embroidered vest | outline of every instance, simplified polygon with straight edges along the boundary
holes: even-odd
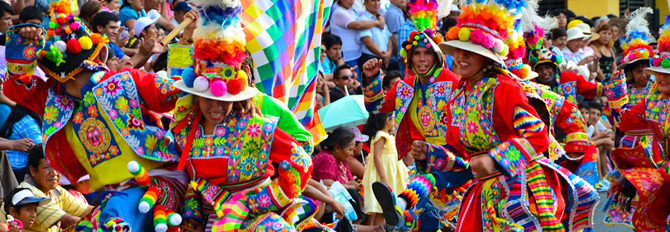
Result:
[[[395,120],[396,132],[399,133],[398,128],[405,115],[408,114],[408,110],[418,110],[417,114],[419,125],[414,125],[422,131],[427,140],[431,138],[438,138],[443,140],[446,134],[447,126],[441,119],[442,115],[442,109],[446,106],[452,95],[452,87],[453,83],[450,81],[434,82],[436,78],[432,77],[429,81],[430,83],[423,94],[427,96],[425,102],[421,99],[420,92],[416,92],[414,87],[402,81],[396,86]],[[408,109],[415,95],[417,95],[417,109]],[[417,88],[416,91],[422,91]],[[418,77],[415,82],[419,81]]]
[[[500,140],[493,128],[492,120],[493,100],[493,94],[498,83],[496,78],[492,78],[486,77],[481,80],[473,87],[469,97],[465,97],[465,87],[457,89],[454,93],[453,104],[451,104],[452,118],[452,126],[459,127],[459,133],[462,143],[468,152],[473,153],[489,150],[499,144]]]

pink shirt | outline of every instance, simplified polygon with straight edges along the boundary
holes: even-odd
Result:
[[[347,162],[341,162],[336,160],[330,151],[324,150],[319,153],[313,157],[313,168],[312,179],[319,181],[323,179],[329,179],[340,182],[342,184],[347,184],[354,179]]]

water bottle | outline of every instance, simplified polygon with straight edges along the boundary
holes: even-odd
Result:
[[[128,28],[124,28],[124,31],[121,32],[120,37],[121,40],[126,38],[127,37],[129,32]]]

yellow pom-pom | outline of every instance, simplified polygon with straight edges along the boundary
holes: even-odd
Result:
[[[648,58],[649,56],[649,51],[645,50],[643,51],[642,52],[642,57],[644,58]]]
[[[469,29],[465,28],[461,28],[458,33],[458,36],[459,40],[464,41],[469,41],[471,32]]]
[[[93,47],[93,43],[89,36],[84,36],[80,38],[78,40],[80,44],[82,49],[85,50],[89,50]]]

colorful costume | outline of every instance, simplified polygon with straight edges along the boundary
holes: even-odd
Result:
[[[447,120],[449,126],[445,146],[429,145],[427,160],[439,164],[449,164],[455,157],[467,155],[471,160],[479,156],[490,156],[497,164],[497,170],[485,176],[475,173],[475,180],[466,193],[461,206],[457,231],[554,231],[575,230],[592,227],[591,212],[598,199],[593,188],[563,168],[553,163],[540,154],[549,147],[548,131],[535,110],[528,102],[526,94],[522,89],[502,67],[504,63],[501,58],[507,50],[503,42],[511,35],[514,18],[519,17],[526,2],[509,2],[503,3],[480,1],[471,3],[463,8],[458,24],[450,30],[444,48],[450,54],[454,54],[456,48],[478,54],[490,59],[489,64],[498,75],[484,77],[473,86],[462,80],[455,92],[452,100],[446,108]],[[480,24],[482,18],[492,13],[501,20],[499,24]],[[453,168],[447,165],[435,165],[426,170],[448,170]]]
[[[379,76],[373,81],[363,88],[366,106],[369,111],[376,113],[395,112],[395,141],[399,158],[404,157],[410,149],[413,141],[418,140],[425,141],[436,144],[444,144],[447,126],[443,120],[445,115],[441,109],[448,103],[458,77],[446,68],[444,62],[444,56],[437,46],[443,40],[432,30],[437,27],[437,2],[433,0],[418,0],[409,2],[409,7],[414,23],[418,30],[410,33],[409,40],[403,43],[400,53],[409,69],[414,75],[397,82],[390,91],[384,92],[382,85],[382,80]],[[428,173],[410,181],[407,189],[399,195],[408,202],[408,209],[413,207],[419,210],[409,221],[414,231],[423,230],[430,231],[440,229],[443,216],[453,210],[449,220],[453,220],[459,203],[457,198],[462,194],[453,189],[462,185],[470,178],[470,173],[460,170],[444,172]],[[437,58],[434,65],[428,73],[423,75],[429,77],[428,82],[422,85],[419,75],[414,70],[411,60],[412,53],[415,47],[423,47],[433,51]],[[432,191],[434,187],[438,187],[436,191]],[[417,192],[423,193],[419,195],[413,194]]]
[[[172,136],[161,128],[160,121],[150,112],[167,112],[173,109],[179,93],[172,85],[175,79],[164,79],[154,75],[144,74],[136,70],[126,69],[119,73],[107,72],[103,64],[97,58],[102,48],[106,46],[106,37],[99,34],[91,34],[82,22],[69,13],[69,1],[52,2],[50,29],[46,33],[47,43],[24,43],[24,39],[17,34],[18,29],[25,25],[18,25],[8,33],[8,41],[15,50],[7,50],[7,57],[14,57],[22,52],[24,58],[9,61],[10,79],[5,83],[4,92],[13,100],[45,116],[42,129],[46,159],[51,167],[57,170],[71,181],[90,173],[91,188],[95,190],[110,190],[122,193],[109,196],[93,223],[93,228],[106,230],[110,228],[125,227],[129,230],[143,231],[154,230],[151,214],[137,212],[136,207],[127,207],[133,203],[137,204],[146,190],[133,182],[123,182],[134,177],[130,172],[119,172],[119,168],[134,160],[142,164],[154,177],[151,181],[162,190],[156,198],[161,206],[173,211],[179,211],[186,178],[183,172],[170,170],[166,167],[180,158],[170,151]],[[74,97],[67,93],[66,83],[82,72],[95,73],[82,78],[91,78],[79,91],[80,97]],[[37,58],[41,67],[51,78],[45,82],[25,71],[32,66]]]
[[[185,204],[185,218],[206,222],[206,231],[296,231],[295,227],[308,216],[295,210],[303,204],[298,197],[305,187],[311,174],[311,158],[293,136],[277,128],[279,118],[272,116],[242,116],[234,110],[223,116],[222,122],[213,126],[212,132],[207,132],[201,121],[206,119],[199,107],[200,98],[229,103],[254,99],[257,104],[272,106],[270,101],[249,85],[248,76],[240,68],[241,62],[247,57],[244,46],[246,42],[238,16],[241,9],[240,2],[221,4],[217,2],[199,0],[194,2],[203,18],[194,32],[194,65],[182,71],[183,81],[175,82],[175,87],[190,94],[180,97],[175,113],[175,125],[172,130],[182,156],[179,168],[185,167],[191,179],[189,192]],[[304,135],[305,145],[311,150],[311,137]],[[285,117],[281,112],[273,112]]]
[[[603,81],[606,86],[606,93],[615,123],[619,130],[626,132],[643,128],[649,128],[652,133],[648,141],[633,144],[633,148],[625,146],[616,149],[610,156],[617,169],[607,177],[613,179],[604,224],[621,224],[626,225],[638,231],[668,231],[667,219],[670,214],[670,200],[667,193],[670,189],[670,175],[668,175],[668,158],[667,154],[670,142],[670,117],[668,117],[668,109],[670,102],[667,98],[664,99],[655,82],[651,85],[648,95],[635,105],[629,104],[625,80],[625,75],[614,76]],[[651,67],[644,70],[654,73],[670,73],[663,63],[669,63],[670,26],[666,17],[666,24],[661,27],[658,43],[660,57],[652,58],[650,62]]]

